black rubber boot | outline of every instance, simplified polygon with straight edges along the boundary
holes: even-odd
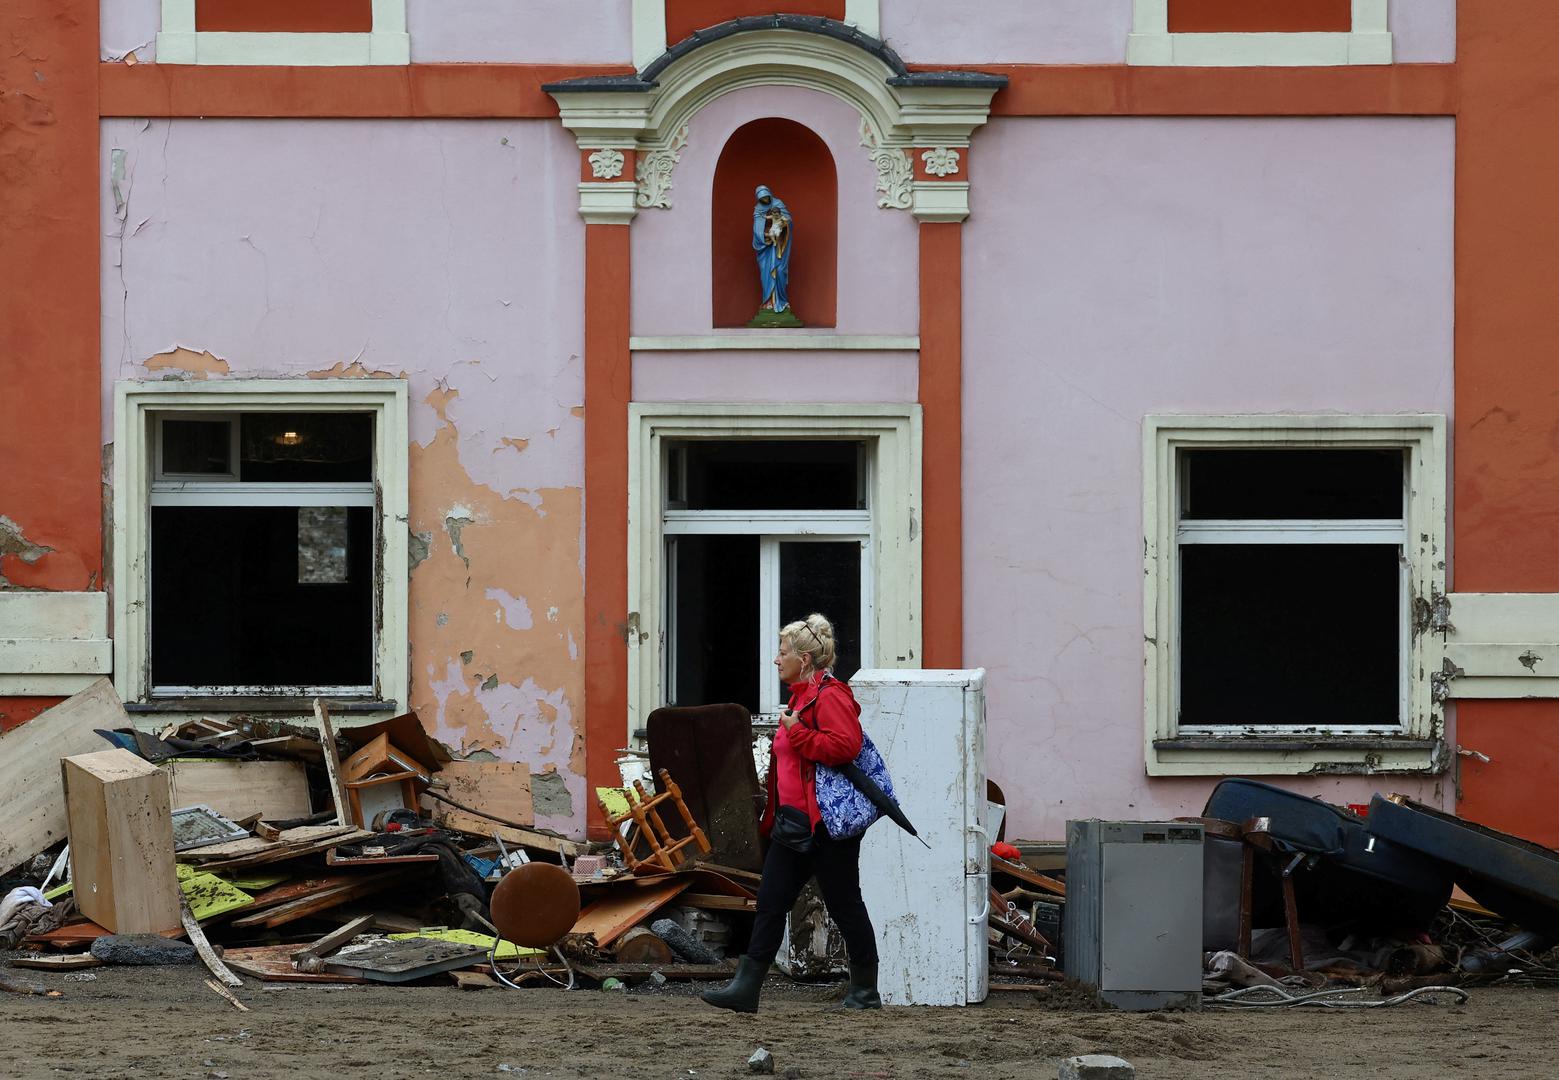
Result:
[[[859,964],[852,961],[850,965],[850,976],[848,990],[841,1007],[848,1009],[879,1009],[883,1005],[877,988],[878,976],[878,964]]]
[[[722,987],[704,992],[701,996],[704,1001],[714,1006],[744,1013],[756,1013],[764,977],[768,971],[766,966],[746,956],[742,956],[733,979]]]

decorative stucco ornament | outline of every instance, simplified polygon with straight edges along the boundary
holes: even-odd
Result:
[[[589,155],[588,160],[591,166],[593,176],[600,179],[613,179],[622,175],[625,158],[619,150],[612,148],[602,148]]]
[[[672,205],[670,197],[672,174],[680,159],[680,151],[686,146],[688,139],[688,128],[684,125],[673,137],[670,146],[639,155],[636,173],[638,188],[636,202],[639,207],[669,209]]]
[[[860,127],[861,137],[860,145],[869,149],[870,158],[877,171],[876,189],[880,194],[877,206],[890,209],[909,209],[912,202],[912,189],[913,173],[909,159],[901,149],[882,145],[867,120],[863,117]]]
[[[925,151],[921,156],[929,174],[938,177],[943,177],[957,173],[959,169],[959,155],[957,151],[946,147],[938,147]]]

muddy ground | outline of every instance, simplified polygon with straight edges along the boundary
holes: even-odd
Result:
[[[701,1004],[686,985],[621,992],[493,989],[471,992],[448,986],[288,986],[248,980],[236,994],[251,1010],[242,1013],[204,986],[205,969],[103,967],[92,981],[66,981],[64,974],[4,970],[62,991],[56,998],[0,993],[0,1077],[11,1080],[71,1077],[199,1080],[313,1080],[361,1077],[619,1077],[639,1080],[747,1077],[747,1057],[761,1044],[774,1053],[777,1077],[876,1079],[960,1077],[1001,1080],[1056,1077],[1060,1058],[1081,1053],[1113,1053],[1132,1061],[1140,1078],[1367,1077],[1383,1080],[1453,1076],[1548,1079],[1559,1075],[1559,990],[1478,988],[1465,1006],[1414,1004],[1383,1010],[1128,1014],[1066,1010],[1064,1001],[1030,993],[1001,993],[982,1006],[959,1009],[892,1009],[863,1014],[827,1011],[833,987],[803,987],[773,977],[757,1017],[722,1013]]]

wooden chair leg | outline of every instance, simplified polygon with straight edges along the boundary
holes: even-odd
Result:
[[[1297,859],[1280,874],[1283,893],[1286,926],[1289,940],[1291,964],[1293,971],[1297,974],[1301,974],[1305,971],[1299,921],[1292,872],[1299,860]]]

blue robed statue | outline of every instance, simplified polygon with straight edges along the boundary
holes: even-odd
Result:
[[[761,300],[758,314],[750,325],[765,326],[800,326],[800,322],[791,310],[788,298],[789,268],[792,246],[793,221],[786,204],[772,193],[767,186],[759,185],[756,190],[756,201],[753,213],[752,243],[759,269]]]

